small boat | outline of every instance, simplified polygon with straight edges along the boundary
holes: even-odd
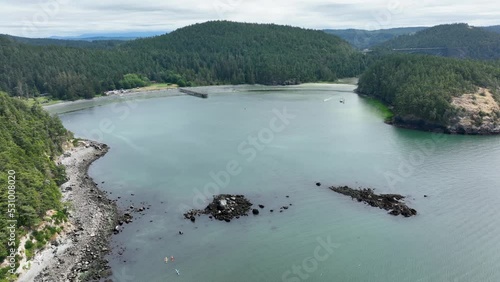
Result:
[[[178,269],[175,269],[175,270],[178,276],[179,274],[180,276],[180,273]]]

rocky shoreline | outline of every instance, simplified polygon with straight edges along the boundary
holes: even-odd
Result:
[[[423,120],[404,119],[400,117],[395,117],[394,119],[386,121],[387,124],[395,126],[399,128],[430,132],[437,133],[441,133],[453,135],[500,135],[500,126],[497,125],[496,127],[490,125],[488,126],[484,125],[478,126],[471,124],[464,125],[456,122],[452,125],[444,126],[427,122]]]
[[[66,167],[68,181],[61,186],[63,194],[63,201],[71,203],[72,208],[69,213],[70,228],[52,243],[51,247],[42,252],[37,265],[33,263],[31,268],[20,276],[18,281],[52,282],[63,281],[98,281],[109,276],[111,272],[104,257],[110,251],[109,242],[114,229],[118,221],[117,205],[106,197],[106,193],[98,189],[97,184],[88,175],[88,168],[93,162],[106,154],[109,149],[107,145],[91,141],[81,141],[78,146],[68,150],[59,158],[58,162]]]
[[[349,196],[353,199],[355,199],[359,202],[364,202],[373,207],[377,207],[389,211],[389,214],[396,216],[401,215],[405,217],[409,217],[417,215],[417,211],[409,207],[403,202],[401,200],[405,198],[404,196],[397,194],[375,194],[372,189],[353,189],[347,186],[341,186],[339,187],[330,187],[331,190],[344,195]]]

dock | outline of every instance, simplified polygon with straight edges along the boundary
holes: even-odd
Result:
[[[207,97],[208,99],[208,94],[204,93],[196,92],[194,91],[181,88],[180,87],[179,91],[186,94],[197,97],[206,99]]]

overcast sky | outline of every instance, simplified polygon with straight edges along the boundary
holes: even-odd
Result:
[[[318,29],[333,28],[344,28],[377,29],[406,26],[430,26],[438,24],[464,22],[477,26],[494,25],[500,24],[500,2],[488,0],[465,1],[459,0],[444,0],[440,1],[418,0],[312,0],[305,1],[289,0],[126,0],[115,1],[104,0],[0,0],[0,33],[31,37],[35,37],[79,35],[85,33],[142,31],[170,31],[190,24],[214,20],[227,20],[245,22],[274,23]]]

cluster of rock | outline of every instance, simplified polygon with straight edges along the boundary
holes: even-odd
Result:
[[[123,230],[122,227],[124,224],[128,224],[132,222],[133,218],[132,214],[128,212],[126,212],[122,215],[121,215],[118,221],[118,225],[116,225],[113,232],[115,233],[113,234],[117,234]]]
[[[203,214],[208,215],[212,218],[223,221],[230,222],[234,218],[239,218],[242,216],[247,216],[253,204],[242,195],[236,195],[222,194],[214,196],[213,200],[206,208],[202,210],[198,210],[194,209],[187,212],[184,215],[185,218],[195,222],[196,218],[195,217]],[[254,209],[252,214],[259,214],[258,210]]]
[[[405,198],[404,196],[397,194],[375,194],[372,189],[353,189],[346,186],[342,186],[340,187],[330,187],[330,189],[336,192],[347,196],[351,196],[351,198],[355,199],[359,202],[364,202],[373,207],[377,207],[389,211],[389,214],[396,216],[401,215],[405,217],[409,217],[417,215],[417,210],[410,208],[404,203],[401,200]]]
[[[125,211],[125,212],[120,215],[119,216],[118,221],[118,225],[115,226],[114,230],[114,234],[117,234],[123,230],[122,225],[132,223],[134,216],[131,214],[136,213],[141,215],[145,215],[146,210],[149,210],[151,207],[151,205],[145,205],[147,204],[143,202],[141,206],[137,208],[132,205],[128,208]]]
[[[105,92],[104,93],[106,96],[122,94],[131,92],[131,90],[120,89],[118,90],[113,90]]]

